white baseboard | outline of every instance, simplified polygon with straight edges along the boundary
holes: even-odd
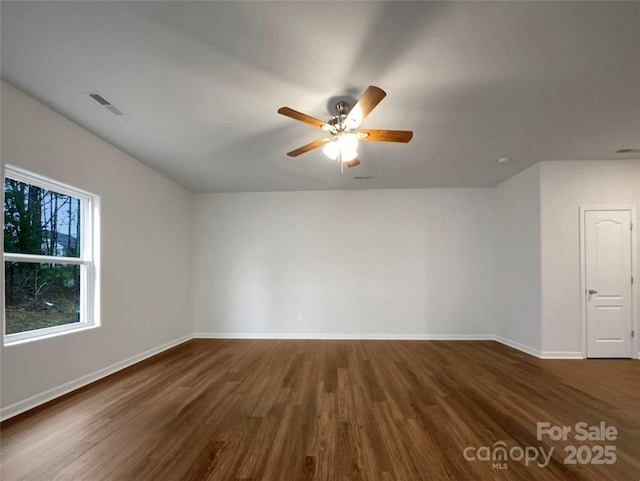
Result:
[[[540,357],[543,359],[585,359],[581,352],[577,351],[576,352],[570,351],[542,351]]]
[[[166,350],[192,339],[194,335],[187,335],[151,349],[109,366],[94,372],[68,382],[18,402],[0,409],[0,421],[3,421],[61,396],[98,380]]]
[[[200,339],[279,339],[342,340],[477,340],[492,340],[521,351],[541,359],[585,359],[580,351],[543,351],[503,337],[490,334],[377,334],[361,334],[311,333],[258,333],[236,332],[196,332],[193,338]],[[637,358],[640,359],[640,351]]]
[[[521,351],[539,358],[541,358],[542,354],[540,350],[534,348],[517,342],[500,336],[495,336],[494,339],[498,342],[507,346]]]
[[[496,336],[485,334],[469,334],[465,335],[443,334],[365,334],[362,333],[354,334],[320,333],[256,333],[236,332],[214,333],[196,332],[193,337],[203,339],[304,339],[327,340],[494,340]]]
[[[542,351],[506,338],[499,336],[495,336],[496,341],[505,345],[542,359],[584,359],[582,353],[577,351]]]

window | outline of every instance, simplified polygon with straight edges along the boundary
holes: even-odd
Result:
[[[98,198],[86,192],[8,165],[5,169],[4,186],[4,341],[7,344],[40,338],[99,325],[97,247],[98,239]]]

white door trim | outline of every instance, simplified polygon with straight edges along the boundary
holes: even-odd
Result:
[[[631,237],[631,269],[634,282],[631,290],[632,294],[632,325],[635,332],[635,336],[632,340],[632,350],[631,357],[635,358],[639,358],[640,351],[638,341],[639,322],[638,317],[638,298],[640,283],[638,276],[638,237],[637,233],[638,229],[636,214],[636,207],[632,205],[587,205],[579,207],[580,261],[580,286],[581,340],[582,357],[587,359],[587,326],[586,297],[586,275],[585,228],[585,212],[590,211],[630,211],[632,224]]]

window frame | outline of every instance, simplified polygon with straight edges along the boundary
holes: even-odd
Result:
[[[7,178],[76,198],[80,200],[80,257],[57,256],[34,254],[10,253],[4,252],[4,234],[2,241],[3,261],[62,264],[80,265],[80,321],[62,325],[6,334],[6,313],[4,288],[2,294],[2,326],[3,342],[5,346],[27,342],[94,328],[100,327],[99,288],[99,197],[86,191],[35,173],[10,165],[4,165],[3,181]],[[4,272],[3,268],[2,273],[3,286],[5,285]],[[2,196],[4,213],[4,187]]]

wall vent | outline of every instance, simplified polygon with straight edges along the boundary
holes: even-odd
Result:
[[[371,176],[353,176],[354,180],[371,180],[375,177]]]
[[[86,94],[92,99],[100,105],[110,111],[112,114],[121,116],[125,114],[115,106],[100,93],[98,92],[87,92]]]

